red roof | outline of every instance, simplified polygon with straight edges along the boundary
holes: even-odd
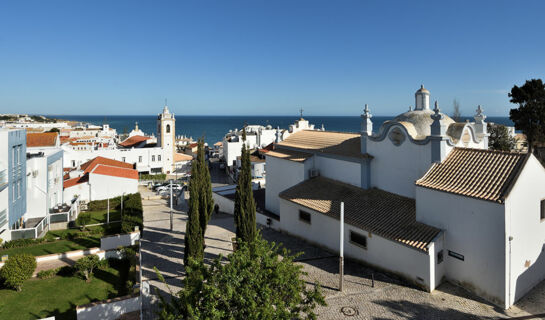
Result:
[[[122,168],[133,169],[133,165],[129,163],[119,161],[99,156],[81,165],[81,169],[86,173],[87,173],[93,170],[96,166],[101,164],[115,167]]]
[[[88,175],[85,175],[81,177],[78,177],[66,180],[63,183],[63,188],[65,189],[79,184],[84,183],[88,181]]]
[[[141,143],[142,142],[147,140],[151,138],[149,137],[142,136],[138,135],[136,135],[131,137],[130,137],[119,144],[120,146],[127,147],[133,147]]]
[[[121,168],[112,166],[98,164],[91,172],[91,174],[96,174],[112,176],[117,177],[134,179],[138,179],[138,171],[134,169]]]
[[[266,153],[270,151],[274,150],[274,143],[270,143],[270,144],[264,147],[265,148],[258,149],[258,152],[262,153]]]
[[[58,133],[54,132],[46,132],[42,133],[27,133],[27,147],[45,147],[56,146],[56,144]]]

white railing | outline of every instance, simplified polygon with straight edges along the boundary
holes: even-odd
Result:
[[[0,189],[8,184],[8,171],[7,169],[4,169],[0,170]]]
[[[0,211],[0,227],[2,227],[6,222],[7,224],[7,209],[3,209],[5,210]]]

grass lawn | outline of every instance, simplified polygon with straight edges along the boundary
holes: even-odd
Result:
[[[84,211],[82,212],[87,212],[91,214],[91,222],[88,224],[106,223],[107,221],[107,210],[101,210],[97,211]],[[110,221],[119,221],[121,220],[121,216],[120,211],[112,209],[110,209]]]
[[[120,233],[120,223],[114,223],[107,227],[99,226],[87,228],[90,230],[100,230],[100,233],[90,235],[82,237],[70,239],[66,239],[67,235],[71,234],[74,235],[83,232],[78,229],[71,229],[52,231],[48,232],[45,237],[51,240],[55,239],[56,237],[63,238],[62,240],[56,240],[32,245],[27,247],[6,249],[0,250],[0,255],[11,255],[19,253],[27,253],[36,256],[72,251],[95,247],[100,247],[100,238],[104,235]]]
[[[41,280],[36,278],[28,280],[24,283],[21,293],[11,289],[0,288],[0,319],[36,319],[55,316],[57,320],[68,319],[76,319],[75,306],[121,296],[127,293],[125,284],[128,265],[120,262],[104,270],[95,270],[93,279],[88,283],[78,276],[56,276],[50,279]]]

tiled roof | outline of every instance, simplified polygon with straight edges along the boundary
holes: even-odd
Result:
[[[119,161],[107,158],[101,157],[99,156],[81,165],[81,169],[86,173],[87,173],[93,170],[96,166],[100,164],[117,167],[121,168],[125,168],[132,169],[133,165],[129,163]]]
[[[436,228],[416,221],[415,200],[377,189],[363,189],[337,181],[321,177],[317,177],[303,182],[280,193],[279,197],[339,220],[340,212],[340,201],[344,202],[345,210],[345,223],[349,224],[380,236],[426,252],[427,246],[441,230]]]
[[[88,175],[85,175],[83,176],[70,179],[64,180],[63,184],[63,188],[65,189],[79,184],[84,183],[88,181]]]
[[[125,147],[133,147],[151,138],[137,135],[135,136],[130,137],[119,144],[120,146]]]
[[[313,156],[311,153],[302,152],[293,150],[277,148],[273,151],[269,151],[264,155],[273,157],[298,162],[303,162],[309,158]]]
[[[112,176],[117,177],[134,179],[138,179],[138,171],[134,169],[123,168],[106,165],[98,164],[91,172],[91,174],[96,174]]]
[[[217,141],[219,142],[214,143],[214,147],[215,146],[219,147],[223,145],[222,141]]]
[[[442,163],[434,164],[426,174],[420,179],[416,181],[416,185],[423,187],[496,202],[503,202],[509,190],[510,186],[515,180],[527,157],[527,154],[520,153],[485,150],[462,148],[455,148]]]
[[[54,132],[45,132],[43,133],[27,133],[27,143],[27,147],[45,147],[56,146],[56,144],[58,133]]]
[[[295,133],[286,138],[285,140],[276,145],[280,147],[287,147],[338,155],[359,158],[364,157],[361,152],[360,134],[352,133],[308,130],[304,130]]]
[[[185,154],[181,153],[175,153],[174,157],[174,161],[176,162],[185,161],[189,161],[193,160],[193,157],[190,155]]]

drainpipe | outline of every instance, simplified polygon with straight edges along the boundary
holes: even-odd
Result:
[[[507,305],[510,305],[511,295],[511,277],[512,279],[511,272],[511,249],[513,237],[511,236],[509,236],[509,271],[508,275],[509,277],[508,284],[509,282],[508,293],[508,300]]]

